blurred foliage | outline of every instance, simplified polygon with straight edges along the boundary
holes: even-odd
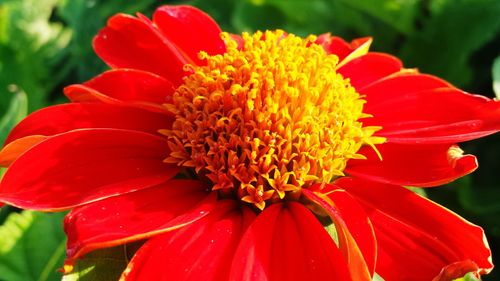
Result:
[[[24,211],[20,213],[11,213],[5,222],[0,228],[0,264],[0,280],[13,281],[36,281],[61,280],[61,273],[56,271],[62,264],[64,258],[65,242],[61,221],[64,213],[49,214],[39,213],[28,211]]]
[[[15,125],[19,122],[27,115],[28,107],[28,99],[26,94],[18,89],[11,89],[16,88],[13,84],[9,89],[16,93],[12,97],[9,104],[7,109],[3,115],[4,116],[0,115],[0,143],[3,143],[7,137],[8,134]],[[3,210],[7,208],[2,208],[0,211],[0,224],[5,218],[7,213]],[[0,166],[0,179],[1,179],[6,169]]]
[[[9,90],[14,85],[28,94],[30,111],[48,104],[48,97],[60,80],[65,76],[67,71],[59,67],[67,52],[65,48],[71,39],[70,29],[60,23],[50,21],[51,14],[58,4],[58,0],[25,0],[21,1],[5,0],[0,3],[0,95],[0,112],[4,112],[9,102]]]
[[[8,134],[11,129],[27,115],[28,107],[28,99],[26,93],[18,90],[12,97],[9,105],[7,109],[3,115],[0,120],[0,143],[3,143],[7,137]],[[15,88],[11,90],[16,91]]]
[[[390,53],[402,59],[407,67],[418,67],[421,71],[439,76],[468,91],[482,94],[492,97],[500,91],[500,0],[248,0],[138,1],[116,0],[0,0],[0,142],[4,140],[8,132],[26,113],[54,103],[63,102],[62,88],[66,85],[83,82],[107,68],[92,51],[91,42],[98,29],[105,25],[106,19],[117,12],[134,13],[139,11],[150,17],[154,8],[162,4],[179,3],[196,5],[215,18],[224,30],[237,33],[262,29],[281,29],[301,35],[329,32],[349,40],[370,35],[375,38],[372,50]],[[19,213],[13,208],[5,207],[0,209],[0,238],[0,280],[59,280],[59,275],[53,270],[61,264],[60,244],[64,241],[60,226],[61,216],[26,212]],[[500,256],[500,192],[498,177],[500,162],[499,135],[464,144],[464,150],[478,156],[481,167],[476,173],[444,187],[426,190],[430,197],[484,227],[495,256]],[[76,264],[80,268],[65,280],[87,279],[100,270],[83,263]],[[114,249],[94,255],[123,255],[122,251]],[[494,272],[483,280],[496,280],[500,275]],[[76,276],[85,272],[86,276]]]
[[[500,99],[500,56],[499,56],[495,59],[492,70],[493,82],[493,89],[497,98]]]

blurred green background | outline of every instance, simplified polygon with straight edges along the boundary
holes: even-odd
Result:
[[[107,69],[92,51],[91,40],[100,27],[104,26],[107,18],[117,12],[132,13],[139,11],[149,16],[156,7],[163,4],[182,3],[196,5],[214,17],[225,31],[236,32],[281,28],[300,35],[330,32],[347,40],[365,36],[375,37],[371,50],[390,53],[401,58],[406,66],[439,76],[467,91],[493,97],[500,94],[500,1],[495,0],[257,0],[137,1],[115,0],[0,0],[0,143],[4,140],[10,129],[29,112],[51,104],[64,102],[62,88],[66,85],[82,82]],[[0,281],[60,280],[61,274],[55,271],[61,267],[64,256],[64,235],[61,223],[63,214],[45,214],[15,210],[9,206],[0,209]],[[500,256],[500,158],[499,134],[484,139],[463,144],[464,151],[479,156],[480,168],[474,174],[443,187],[426,190],[428,196],[484,228],[495,258]],[[500,274],[494,271],[483,280],[500,280]],[[76,280],[76,276],[64,280]]]

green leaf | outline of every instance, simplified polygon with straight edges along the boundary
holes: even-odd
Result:
[[[28,101],[27,96],[22,90],[16,89],[14,94],[11,99],[10,104],[6,113],[1,117],[0,122],[0,144],[3,144],[7,136],[14,126],[19,122],[27,115],[28,107]]]
[[[97,250],[87,254],[82,258],[77,261],[74,265],[72,272],[63,277],[62,281],[114,281],[118,280],[133,255],[144,242],[136,242],[125,245],[111,248]]]
[[[39,281],[56,280],[60,279],[61,274],[56,270],[61,267],[63,262],[65,245],[65,237],[62,226],[63,213],[48,214],[29,211],[24,211],[21,213],[11,213],[5,222],[0,228],[0,265],[0,276],[2,276],[2,280],[15,281]]]
[[[492,69],[493,85],[493,89],[497,99],[500,99],[500,56],[498,56],[494,61]]]

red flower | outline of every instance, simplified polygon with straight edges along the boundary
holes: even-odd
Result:
[[[17,207],[46,211],[71,210],[64,223],[68,237],[66,271],[77,258],[93,250],[146,239],[129,264],[122,277],[127,280],[370,280],[375,272],[387,280],[450,280],[471,271],[482,275],[492,269],[491,254],[481,229],[448,210],[400,186],[428,187],[445,184],[477,169],[476,157],[463,154],[456,144],[495,133],[500,129],[500,105],[496,101],[466,93],[435,77],[404,69],[398,59],[386,54],[367,52],[372,39],[364,38],[349,43],[328,34],[301,38],[278,31],[239,36],[223,33],[209,16],[190,6],[163,6],[154,13],[152,21],[140,14],[136,17],[120,14],[111,18],[94,40],[95,51],[112,69],[83,84],[66,87],[65,93],[72,103],[52,106],[31,114],[11,132],[0,155],[0,162],[9,168],[0,185],[0,201]],[[330,224],[329,230],[337,233],[335,241],[322,226]]]

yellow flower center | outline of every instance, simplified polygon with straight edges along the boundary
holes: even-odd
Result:
[[[363,113],[364,101],[346,79],[336,72],[338,57],[326,53],[321,46],[315,44],[315,36],[310,36],[304,39],[281,31],[268,32],[243,35],[244,45],[239,50],[236,42],[226,33],[222,34],[227,46],[226,54],[211,56],[201,51],[200,56],[206,62],[206,66],[188,66],[192,73],[176,91],[172,103],[165,106],[177,116],[171,130],[162,130],[168,138],[171,154],[165,161],[194,169],[199,177],[209,179],[213,184],[213,190],[218,190],[223,196],[232,195],[261,209],[267,204],[282,200],[296,200],[300,195],[300,190],[316,183],[328,183],[342,175],[349,159],[363,159],[364,155],[356,154],[361,146],[382,143],[383,139],[372,136],[380,127],[363,127],[359,119],[370,116]]]

